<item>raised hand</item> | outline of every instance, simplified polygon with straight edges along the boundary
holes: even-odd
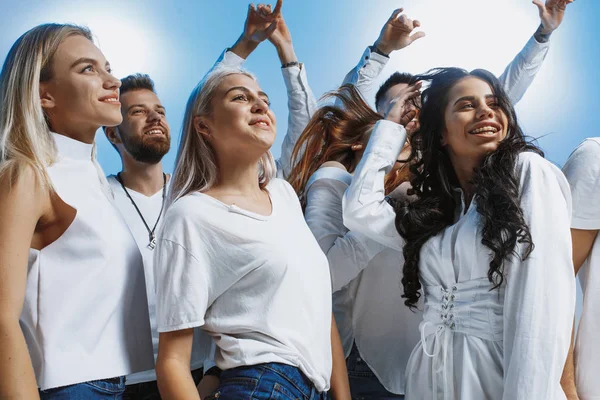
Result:
[[[280,15],[275,22],[275,29],[268,38],[271,43],[277,47],[286,44],[292,43],[292,39],[291,34],[284,20],[283,16]]]
[[[412,120],[418,116],[418,109],[414,106],[412,101],[420,95],[420,90],[422,85],[421,81],[408,86],[400,91],[397,97],[391,101],[387,109],[384,114],[384,118],[397,123],[407,128],[416,128],[417,124]]]
[[[257,44],[268,38],[277,28],[277,20],[280,15],[282,0],[278,0],[274,11],[271,11],[271,6],[269,5],[259,4],[256,8],[253,3],[249,5],[247,17],[245,22],[243,35],[246,40]]]
[[[533,0],[533,4],[537,6],[541,22],[541,34],[548,35],[558,28],[564,18],[564,14],[567,6],[575,0],[546,0],[545,3],[540,0]]]
[[[386,22],[381,31],[379,37],[375,43],[375,46],[384,53],[389,54],[393,51],[401,49],[408,46],[418,39],[424,37],[425,33],[421,31],[417,31],[411,35],[412,31],[421,26],[420,22],[417,20],[413,20],[403,14],[401,14],[404,8],[395,9],[391,16]]]

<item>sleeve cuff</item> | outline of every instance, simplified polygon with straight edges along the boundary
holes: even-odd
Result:
[[[533,35],[526,44],[522,51],[522,53],[526,59],[530,59],[536,56],[540,52],[549,49],[550,45],[550,41],[543,43],[538,42]]]
[[[571,223],[571,228],[575,229],[586,230],[600,230],[600,219],[589,219],[579,218],[573,215]]]
[[[368,46],[363,53],[361,60],[359,64],[359,69],[373,69],[378,74],[387,64],[390,58],[379,54],[372,52]]]
[[[374,128],[365,152],[365,154],[371,153],[376,154],[384,159],[392,161],[396,159],[400,153],[404,145],[406,138],[406,131],[403,126],[394,122],[383,119],[378,121]]]
[[[221,60],[222,65],[229,67],[237,68],[241,68],[244,64],[246,60],[233,52],[229,48],[224,50],[220,57],[220,62]]]
[[[306,90],[307,85],[306,84],[307,80],[305,68],[303,63],[299,63],[301,64],[283,68],[281,69],[285,85],[288,92],[302,91]]]

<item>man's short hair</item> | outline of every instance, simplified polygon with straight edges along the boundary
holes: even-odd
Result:
[[[413,79],[413,75],[409,73],[402,72],[395,72],[381,85],[376,94],[375,99],[375,105],[379,112],[379,104],[382,99],[390,88],[398,84],[411,84]]]
[[[136,73],[121,79],[120,96],[127,92],[132,91],[144,89],[149,90],[156,93],[153,80],[146,74]]]

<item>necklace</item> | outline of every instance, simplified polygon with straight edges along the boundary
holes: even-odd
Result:
[[[144,218],[137,205],[131,196],[123,183],[121,176],[121,171],[116,176],[117,180],[121,185],[124,191],[131,202],[145,226],[149,234],[149,243],[147,246],[148,249],[153,250],[156,246],[156,238],[154,233],[157,226],[160,220],[164,207],[165,202],[166,186],[166,175],[167,174],[163,173],[163,180],[164,182],[162,192],[162,200],[160,212],[155,224],[153,228],[151,229]]]

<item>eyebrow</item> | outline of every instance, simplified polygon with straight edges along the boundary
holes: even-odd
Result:
[[[475,101],[477,97],[473,96],[463,96],[455,101],[454,105],[455,105],[462,101]],[[489,94],[484,97],[487,99],[492,98],[496,98],[497,96],[493,94]]]
[[[230,92],[235,90],[239,90],[247,94],[252,94],[250,90],[247,88],[243,86],[236,86],[231,88],[224,94],[226,95]],[[258,94],[259,96],[263,96],[269,99],[269,97],[265,92],[261,91],[259,91]]]
[[[144,108],[148,108],[146,105],[142,104],[133,104],[127,108],[127,111],[129,111],[133,108],[137,107]],[[162,105],[157,105],[154,107],[159,108],[163,110],[166,111],[166,108]]]
[[[78,59],[71,65],[71,69],[72,68],[82,63],[87,63],[95,65],[99,65],[98,64],[97,60],[90,58],[83,57]],[[110,63],[107,61],[105,65],[105,67],[110,67]]]

